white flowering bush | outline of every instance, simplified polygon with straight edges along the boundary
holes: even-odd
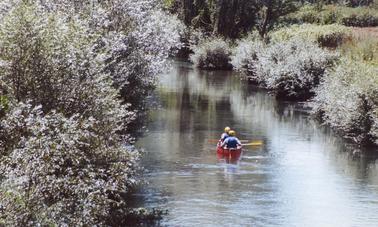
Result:
[[[261,40],[252,37],[248,37],[239,41],[238,41],[236,47],[232,49],[231,63],[234,69],[242,73],[248,77],[249,81],[257,83],[262,83],[265,81],[258,79],[257,70],[256,68],[259,63],[258,55],[261,53],[266,46]]]
[[[106,1],[38,1],[4,0],[0,5],[0,181],[0,225],[15,226],[115,226],[124,225],[140,218],[154,218],[159,212],[141,212],[129,208],[125,195],[139,180],[136,175],[139,153],[125,146],[130,143],[130,129],[145,98],[154,85],[156,75],[166,69],[168,56],[179,46],[181,24],[176,18],[166,14],[155,6],[155,1],[120,0]]]
[[[82,20],[94,32],[100,33],[100,38],[98,39],[94,50],[104,62],[104,71],[108,73],[113,80],[115,87],[120,89],[120,93],[124,103],[130,104],[129,109],[135,112],[137,119],[133,122],[137,124],[144,116],[145,103],[142,97],[146,97],[154,87],[157,75],[168,69],[169,66],[168,57],[175,54],[181,46],[180,38],[185,28],[183,24],[178,20],[176,16],[170,15],[161,9],[155,6],[160,4],[157,0],[128,0],[96,1],[86,0],[79,3],[71,0],[61,1],[52,0],[42,6],[49,11],[62,11],[69,15],[79,16]],[[129,126],[130,129],[135,131],[135,127]]]
[[[320,85],[316,90],[316,95],[313,102],[314,111],[323,121],[349,138],[360,144],[378,144],[378,71],[376,66],[356,61],[346,60],[344,59],[341,64],[324,77]]]
[[[307,99],[313,95],[313,90],[318,84],[326,69],[331,66],[338,57],[334,54],[320,48],[315,44],[298,39],[293,39],[286,42],[274,43],[266,46],[258,42],[254,42],[244,41],[239,43],[239,47],[236,48],[232,61],[236,69],[242,71],[250,80],[263,86],[270,90],[277,98],[290,99]]]
[[[263,81],[267,88],[273,92],[278,98],[301,99],[307,99],[313,95],[312,89],[317,86],[326,69],[331,66],[336,59],[336,55],[320,48],[314,43],[294,39],[287,42],[272,44],[261,53],[258,56],[259,62],[256,72],[259,79]]]
[[[134,110],[138,109],[143,103],[139,97],[145,97],[154,86],[156,82],[156,76],[167,69],[169,65],[167,59],[171,55],[181,47],[180,35],[184,28],[180,21],[176,18],[172,16],[167,16],[163,11],[151,11],[147,14],[142,14],[143,18],[137,17],[138,25],[134,31],[128,34],[119,34],[106,37],[104,44],[105,44],[104,52],[106,57],[106,71],[110,73],[116,86],[120,88],[124,102],[132,104]]]
[[[30,104],[24,104],[20,103],[3,119],[1,132],[5,139],[1,151],[1,172],[7,174],[1,186],[0,199],[3,210],[3,222],[7,225],[19,225],[26,226],[47,225],[63,223],[70,225],[83,225],[110,224],[115,221],[111,219],[113,212],[123,210],[126,217],[127,211],[127,205],[122,198],[122,193],[126,193],[129,187],[135,183],[135,164],[138,153],[130,153],[122,144],[122,140],[116,135],[117,126],[113,125],[106,128],[94,118],[86,118],[77,114],[68,118],[54,111],[44,115],[41,106],[34,107]]]
[[[231,51],[230,44],[226,41],[220,38],[210,38],[203,41],[196,45],[191,47],[194,53],[190,56],[190,60],[193,62],[196,67],[203,69],[215,70],[218,69],[232,69],[232,66],[230,62]]]
[[[169,66],[168,57],[176,53],[181,46],[180,38],[184,30],[184,25],[174,16],[169,15],[163,11],[154,7],[157,2],[148,0],[144,1],[131,0],[129,1],[114,1],[115,6],[111,6],[106,12],[114,11],[108,17],[112,15],[125,15],[114,24],[117,24],[110,27],[101,28],[100,27],[95,30],[113,30],[105,35],[98,44],[98,48],[105,63],[105,71],[110,74],[115,86],[120,89],[120,93],[124,103],[130,104],[129,109],[136,113],[136,118],[129,128],[128,133],[133,133],[145,116],[145,103],[142,97],[146,97],[153,88],[156,83],[157,75],[168,69]],[[99,10],[98,14],[98,18],[103,17],[103,10]],[[108,25],[108,22],[104,23],[90,23],[93,24]],[[104,7],[110,7],[106,3]],[[126,24],[121,26],[121,24],[126,22]],[[127,30],[124,26],[128,26]]]
[[[8,96],[16,102],[31,100],[32,105],[42,105],[44,112],[48,112],[53,109],[59,110],[68,115],[79,112],[88,115],[96,115],[95,110],[91,109],[100,98],[93,95],[93,89],[99,95],[106,93],[102,87],[107,78],[101,72],[102,66],[101,62],[92,57],[90,46],[91,39],[86,32],[86,28],[73,21],[69,24],[65,23],[57,16],[45,14],[32,6],[23,6],[14,9],[10,15],[5,19],[0,27],[0,40],[1,50],[0,57],[5,63],[0,69],[2,82],[6,84]],[[83,89],[88,86],[92,89]],[[98,110],[99,114],[104,111]]]
[[[70,0],[59,1],[57,0],[51,0],[47,1],[37,1],[36,7],[42,12],[47,12],[51,13],[60,12],[59,16],[61,21],[68,21],[77,18],[80,22],[80,26],[87,27],[86,34],[96,36],[95,42],[92,48],[92,52],[103,64],[102,69],[112,77],[115,87],[121,89],[121,94],[124,103],[130,104],[129,109],[143,116],[143,109],[145,109],[144,97],[152,90],[156,82],[156,77],[162,72],[168,69],[169,64],[167,60],[169,56],[175,54],[181,46],[180,38],[184,30],[184,25],[174,16],[168,14],[156,6],[159,2],[155,0],[129,0],[95,1],[87,0],[78,2]],[[20,0],[6,0],[7,4],[1,8],[4,12],[9,11],[10,6],[19,4]]]

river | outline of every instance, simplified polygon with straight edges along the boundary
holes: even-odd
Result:
[[[145,177],[150,183],[134,196],[142,201],[142,206],[168,209],[170,213],[161,221],[160,226],[351,226],[378,226],[378,161],[372,150],[361,153],[353,151],[348,144],[330,131],[327,127],[321,127],[313,121],[300,104],[279,102],[265,92],[243,82],[232,72],[218,71],[209,72],[194,69],[190,64],[183,62],[175,62],[171,72],[161,76],[154,100],[160,106],[152,110],[149,115],[148,133],[136,143],[146,151],[141,164],[145,167]],[[263,146],[245,147],[241,160],[237,163],[229,164],[216,156],[215,142],[210,141],[218,138],[226,125],[236,130],[239,138],[245,140],[263,140]]]

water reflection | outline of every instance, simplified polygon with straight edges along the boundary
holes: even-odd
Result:
[[[303,110],[300,104],[294,104],[278,102],[263,91],[240,82],[238,78],[230,72],[206,72],[194,70],[191,66],[185,63],[176,63],[172,72],[161,77],[161,84],[156,91],[162,107],[151,112],[150,117],[149,133],[138,143],[148,151],[143,161],[149,172],[145,175],[151,183],[141,194],[146,206],[167,208],[171,212],[161,224],[171,226],[191,226],[195,225],[210,226],[268,226],[272,225],[297,226],[376,226],[378,222],[378,177],[376,156],[356,156],[351,149],[349,153],[346,144],[327,129],[319,127]],[[209,139],[217,139],[225,125],[229,125],[237,130],[239,138],[248,140],[257,139],[264,141],[264,146],[246,148],[240,162],[235,164],[228,164],[217,159],[215,144],[209,143]]]

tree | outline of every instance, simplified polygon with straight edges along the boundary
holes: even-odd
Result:
[[[128,147],[131,142],[129,129],[135,118],[136,113],[153,85],[157,74],[166,68],[168,56],[179,42],[180,22],[154,6],[154,1],[147,0],[143,1],[132,0],[92,1],[57,0],[43,1],[4,0],[0,5],[0,198],[0,225],[21,226],[40,226],[57,225],[82,226],[105,225],[123,225],[132,218],[140,218],[135,211],[131,210],[124,195],[138,182],[137,174],[139,153]],[[135,80],[140,86],[135,88]]]
[[[246,33],[255,25],[256,20],[257,6],[255,1],[243,0],[176,0],[170,10],[178,14],[180,19],[184,21],[187,26],[192,26],[195,28],[205,30],[205,32],[230,38],[237,38]]]
[[[257,24],[257,28],[261,37],[265,37],[268,31],[273,28],[273,26],[277,23],[279,18],[283,16],[296,10],[296,2],[298,1],[292,0],[258,0],[257,2],[259,10],[259,19]]]

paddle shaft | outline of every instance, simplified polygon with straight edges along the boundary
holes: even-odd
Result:
[[[218,139],[209,139],[208,141],[212,143],[213,142],[217,142],[220,140]],[[240,140],[240,142],[246,142],[247,143],[251,141],[249,140]]]
[[[260,141],[259,142],[255,142],[244,144],[241,145],[243,146],[259,146],[264,144]]]

